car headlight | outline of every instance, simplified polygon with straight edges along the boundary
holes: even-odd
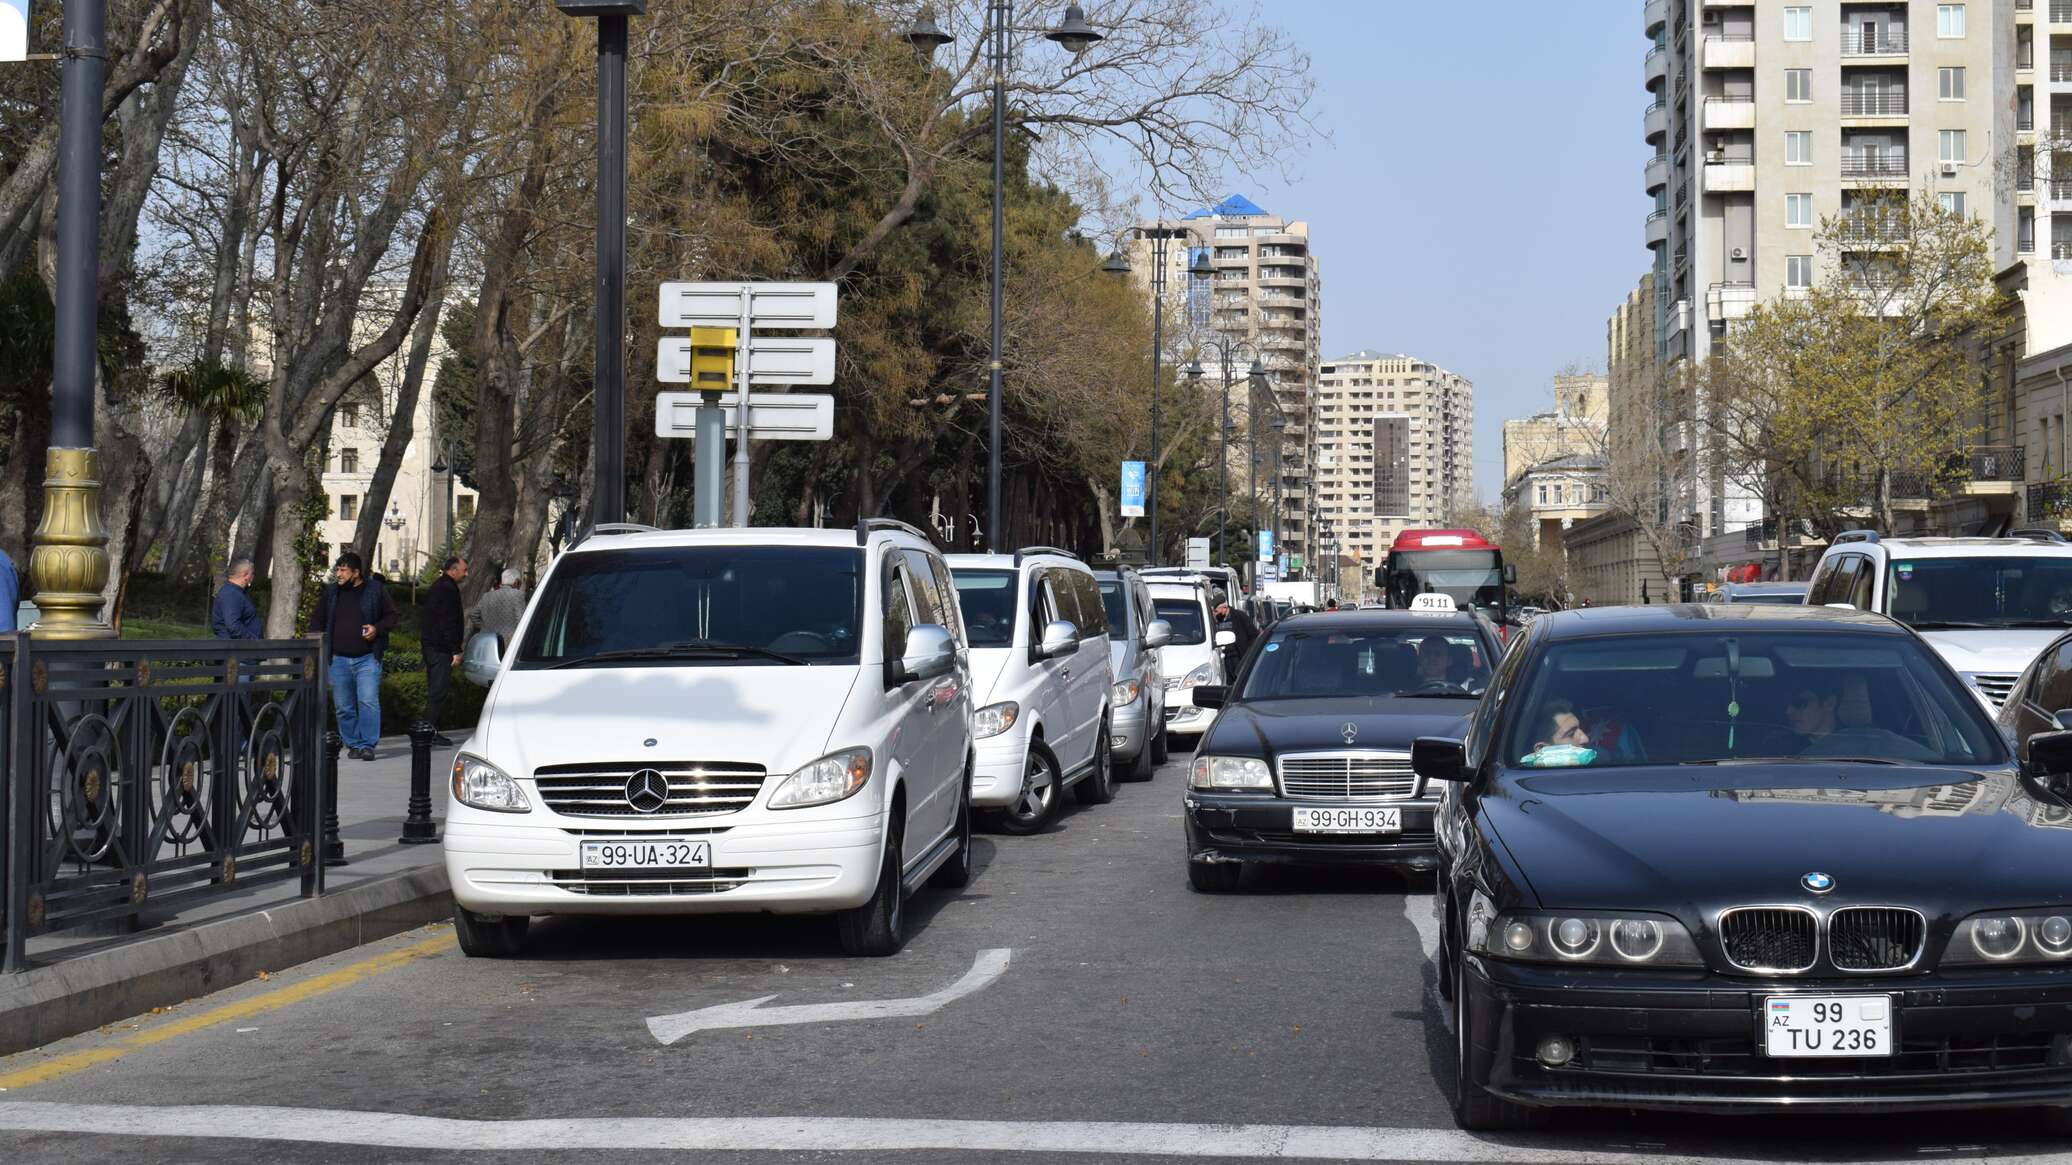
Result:
[[[767,806],[772,809],[786,809],[834,803],[852,796],[865,786],[872,770],[872,754],[868,748],[855,748],[834,753],[814,761],[787,776],[772,795]]]
[[[1211,683],[1214,675],[1214,663],[1203,663],[1189,672],[1180,682],[1180,688],[1185,689]]]
[[[512,777],[480,758],[466,753],[456,755],[452,770],[452,792],[454,800],[470,807],[489,811],[515,813],[529,812],[531,807],[525,792]]]
[[[992,705],[974,711],[972,723],[974,739],[984,739],[999,735],[1013,727],[1019,715],[1019,704],[1011,701]]]
[[[2038,911],[2003,911],[1971,916],[1958,925],[1943,961],[1947,964],[2051,963],[2072,960],[2072,907]]]
[[[1703,967],[1704,961],[1686,928],[1671,916],[1638,912],[1494,912],[1478,893],[1463,933],[1468,949],[1491,958],[1533,962],[1593,965],[1668,967]]]
[[[1117,708],[1126,707],[1134,703],[1141,694],[1142,684],[1140,680],[1130,679],[1113,684],[1111,695],[1111,704]]]
[[[1196,757],[1191,770],[1190,783],[1193,788],[1219,790],[1270,790],[1273,786],[1272,772],[1264,761],[1257,758],[1239,757],[1205,757]]]

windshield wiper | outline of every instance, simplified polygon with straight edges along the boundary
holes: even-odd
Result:
[[[1809,755],[1793,755],[1789,756],[1734,757],[1684,761],[1679,763],[1692,766],[1715,766],[1771,764],[1856,764],[1897,765],[1905,762],[1881,757],[1839,755],[1831,756]]]
[[[2072,627],[2072,618],[2037,618],[2004,621],[1987,625],[1998,628],[2061,628]]]
[[[579,666],[596,662],[696,658],[739,658],[743,656],[753,656],[793,665],[805,665],[807,661],[799,657],[751,645],[711,641],[689,641],[670,645],[608,650],[550,664],[548,670]]]
[[[1475,699],[1480,697],[1481,693],[1465,690],[1441,691],[1404,690],[1391,693],[1393,698],[1424,699],[1440,698],[1459,699]]]
[[[1908,623],[1911,628],[1918,630],[1954,629],[1988,629],[2007,626],[2006,624],[1995,624],[1982,622],[1968,621],[1925,620]]]

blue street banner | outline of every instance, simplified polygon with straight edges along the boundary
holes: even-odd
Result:
[[[1274,558],[1273,544],[1274,538],[1272,530],[1260,530],[1258,534],[1258,562],[1271,562]]]
[[[1121,466],[1120,517],[1141,517],[1146,515],[1147,475],[1145,461],[1123,461]]]

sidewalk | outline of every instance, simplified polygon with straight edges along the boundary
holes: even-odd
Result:
[[[265,883],[173,909],[145,909],[140,930],[122,936],[69,930],[29,939],[30,972],[0,977],[0,1056],[227,986],[264,970],[275,970],[450,916],[452,908],[439,844],[403,845],[398,841],[409,803],[410,741],[402,735],[383,738],[372,763],[340,756],[338,814],[348,864],[327,868],[324,896],[305,900],[299,877]],[[433,749],[431,781],[434,817],[444,826],[452,749]]]

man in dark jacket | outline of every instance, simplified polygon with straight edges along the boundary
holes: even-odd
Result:
[[[254,564],[250,558],[238,558],[231,563],[224,583],[215,596],[211,613],[211,632],[214,638],[225,640],[257,640],[263,638],[263,623],[247,591],[254,580]]]
[[[1235,676],[1237,666],[1259,635],[1257,623],[1243,610],[1232,607],[1225,592],[1218,590],[1213,593],[1214,615],[1218,624],[1217,630],[1231,630],[1234,634],[1237,642],[1224,649],[1226,683]]]
[[[420,607],[420,631],[427,686],[423,720],[438,729],[450,685],[452,669],[459,664],[465,638],[465,613],[459,585],[468,576],[468,564],[464,558],[450,557],[445,562],[442,574],[431,584]],[[442,734],[434,736],[434,742],[443,747],[451,747],[455,742]]]
[[[399,612],[381,580],[367,575],[360,555],[348,550],[339,556],[334,569],[334,581],[326,585],[313,611],[308,631],[327,637],[331,658],[328,676],[337,712],[338,731],[350,757],[373,761],[380,733],[380,682],[388,635],[399,620]]]

